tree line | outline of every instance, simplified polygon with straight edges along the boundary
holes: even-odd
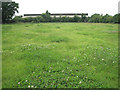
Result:
[[[14,16],[17,11],[18,13],[19,4],[14,2],[3,2],[2,5],[2,23],[12,23],[25,22],[23,23],[28,22],[38,23],[43,22],[82,22],[97,23],[120,23],[120,14],[116,14],[113,16],[112,16],[108,14],[104,15],[100,14],[94,14],[91,16],[86,17],[85,15],[81,15],[81,17],[80,17],[76,15],[73,16],[75,17],[66,17],[68,16],[60,17],[62,16],[58,17],[54,16],[55,17],[51,17],[50,13],[47,11],[40,16],[34,17],[28,17],[24,18],[21,16],[15,16],[13,19],[13,15]]]
[[[66,17],[68,16],[60,17],[62,16],[58,17],[54,16],[55,17],[51,17],[49,12],[47,10],[45,14],[44,12],[41,16],[34,17],[30,17],[22,18],[22,16],[16,16],[13,20],[13,22],[31,22],[35,23],[46,22],[82,22],[97,23],[120,23],[120,14],[116,14],[113,16],[106,14],[107,15],[94,14],[90,17],[86,17],[85,15],[80,17],[76,15],[73,16],[75,17]]]

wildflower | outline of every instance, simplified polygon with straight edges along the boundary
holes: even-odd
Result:
[[[102,61],[104,60],[103,58]]]
[[[27,80],[26,81],[27,83]]]
[[[17,83],[20,84],[20,82]]]
[[[79,84],[83,83],[81,82],[80,80]]]
[[[30,88],[30,85],[27,87]]]
[[[31,87],[33,88],[35,86],[32,85]]]

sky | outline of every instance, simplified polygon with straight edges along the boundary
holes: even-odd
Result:
[[[90,16],[96,13],[105,15],[106,14],[112,15],[112,16],[118,13],[118,3],[120,0],[11,0],[14,1],[17,3],[19,3],[19,13],[15,14],[17,15],[30,14],[41,14],[46,12],[47,9],[50,13],[88,13],[88,16]]]

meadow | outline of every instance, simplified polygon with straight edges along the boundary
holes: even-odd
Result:
[[[118,24],[92,23],[20,23],[18,24],[3,24],[2,28],[2,85],[3,88],[117,88],[118,86]]]

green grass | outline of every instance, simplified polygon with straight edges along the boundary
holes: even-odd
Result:
[[[77,87],[86,88],[118,88],[118,35],[117,30],[118,32],[118,26],[117,24],[83,23],[36,23],[38,24],[32,23],[22,23],[20,24],[4,24],[2,34],[2,71],[3,69],[2,78],[2,84],[3,88],[30,88],[28,87],[35,88],[69,88],[73,87],[73,88]]]

